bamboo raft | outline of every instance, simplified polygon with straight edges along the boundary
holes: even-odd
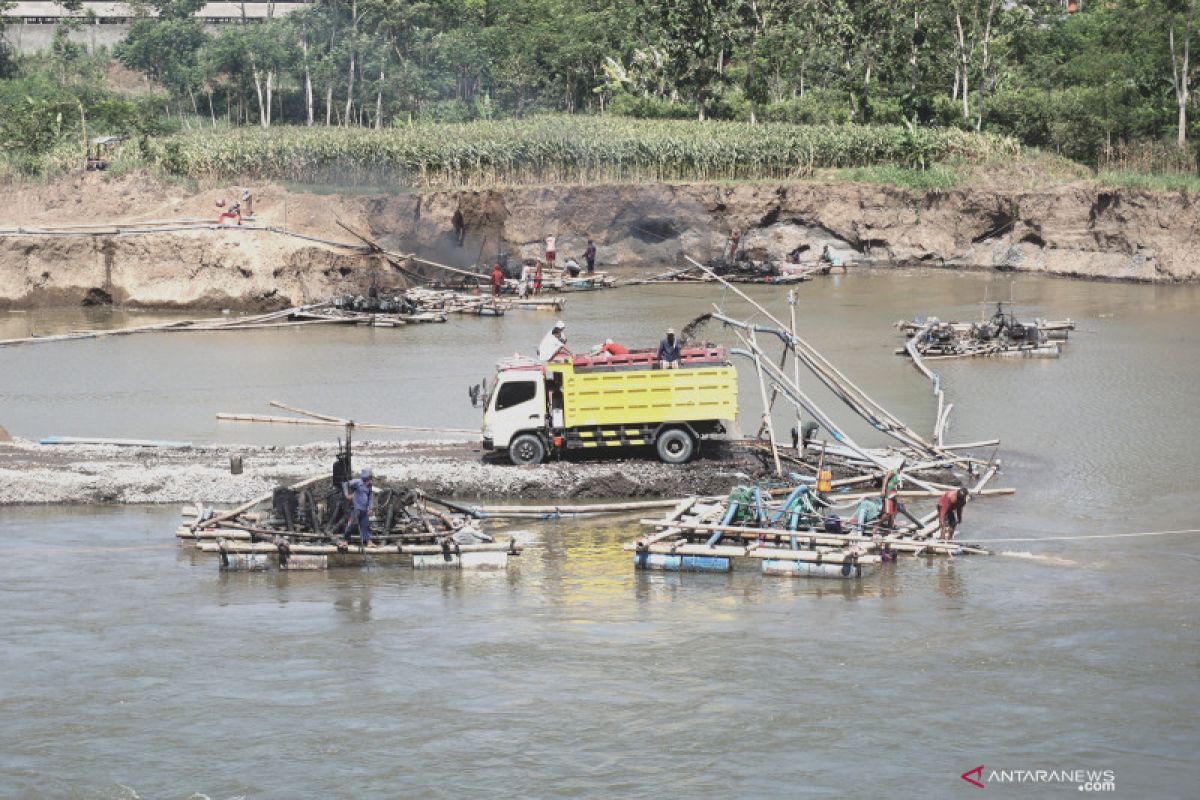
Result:
[[[871,516],[860,507],[853,523],[832,513],[847,508],[844,502],[871,496],[881,497],[879,490],[861,495],[839,497],[834,491],[857,485],[879,485],[890,474],[920,489],[919,497],[935,498],[971,479],[974,493],[983,493],[999,468],[999,461],[968,456],[962,451],[999,444],[994,441],[947,446],[942,442],[949,410],[939,379],[917,359],[916,363],[933,382],[938,405],[934,437],[925,438],[881,406],[796,333],[795,292],[789,292],[790,327],[713,270],[689,258],[694,266],[755,308],[766,323],[749,323],[726,315],[719,307],[688,325],[687,332],[707,317],[731,327],[743,347],[729,350],[754,362],[764,411],[759,436],[767,435],[761,446],[777,479],[784,478],[784,462],[809,474],[789,473],[790,480],[773,490],[770,486],[737,487],[728,498],[716,500],[693,498],[679,504],[667,516],[640,520],[651,532],[625,545],[638,569],[690,572],[725,572],[748,568],[769,575],[847,579],[860,578],[902,554],[925,555],[983,554],[988,551],[972,543],[932,539],[939,526],[936,509],[917,518],[897,499],[897,509],[908,521],[895,516],[870,526]],[[803,366],[855,414],[895,442],[886,448],[866,447],[856,442],[839,423],[801,388],[799,375]],[[831,440],[800,442],[793,428],[793,455],[787,454],[776,437],[772,409],[777,398],[795,406],[797,428],[803,411]],[[780,358],[772,357],[759,342],[759,334],[775,337],[784,345]],[[835,465],[841,476],[833,480]]]
[[[938,527],[936,510],[908,523],[885,528],[821,514],[826,509],[838,507],[831,501],[853,499],[812,493],[807,485],[792,486],[783,500],[776,499],[777,492],[764,492],[756,487],[753,504],[745,502],[745,486],[738,501],[738,489],[726,501],[692,497],[661,518],[644,518],[639,521],[652,531],[622,547],[633,554],[636,569],[675,572],[726,572],[750,570],[773,576],[855,579],[871,575],[883,564],[897,560],[900,555],[925,556],[987,555],[989,551],[977,544],[957,540],[943,541],[933,538]],[[975,493],[982,493],[996,471],[993,467],[975,486]],[[748,515],[748,524],[732,524],[739,512]]]
[[[1031,321],[1019,321],[1011,308],[1011,301],[996,302],[995,312],[989,320],[982,315],[978,323],[942,321],[933,316],[925,320],[901,320],[894,325],[902,331],[908,340],[904,348],[897,349],[895,354],[936,360],[977,357],[1058,358],[1061,354],[1061,342],[1068,339],[1070,331],[1075,329],[1075,321],[1068,319],[1055,321],[1038,318]]]
[[[376,489],[370,525],[373,547],[366,547],[343,534],[351,518],[348,502],[329,477],[322,475],[282,488],[223,513],[195,505],[182,509],[187,522],[176,529],[176,537],[182,544],[194,546],[198,552],[216,555],[222,571],[311,570],[374,564],[409,566],[416,569],[502,569],[524,549],[513,537],[499,538],[485,534],[471,515],[430,507],[437,502],[414,490]],[[357,528],[351,536],[357,540]]]

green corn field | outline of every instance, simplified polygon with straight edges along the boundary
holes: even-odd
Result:
[[[143,157],[168,173],[200,179],[247,178],[309,182],[394,184],[419,188],[474,188],[507,185],[577,182],[790,179],[810,177],[814,169],[894,164],[921,169],[948,159],[976,163],[1017,154],[1020,146],[1013,138],[948,129],[910,128],[906,126],[808,126],[725,122],[651,121],[612,117],[546,116],[459,124],[422,124],[385,129],[276,127],[268,131],[244,129],[186,133],[143,141]]]

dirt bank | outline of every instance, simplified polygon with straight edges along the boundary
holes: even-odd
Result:
[[[826,244],[852,259],[858,254],[877,262],[924,263],[934,266],[993,269],[1106,279],[1173,282],[1200,279],[1200,256],[1194,246],[1200,222],[1200,210],[1185,194],[1103,188],[1082,182],[1029,191],[1003,183],[945,191],[915,192],[871,184],[806,182],[787,184],[724,185],[720,184],[577,186],[413,195],[370,200],[367,215],[378,235],[392,237],[409,247],[453,254],[456,230],[465,232],[465,249],[473,255],[486,240],[485,253],[498,242],[523,257],[540,254],[540,238],[550,229],[559,232],[559,253],[579,255],[590,235],[598,242],[601,264],[634,270],[676,262],[683,253],[702,257],[719,253],[731,228],[743,231],[743,242],[752,258],[781,259],[796,246],[809,245],[805,257],[814,259]]]
[[[683,253],[704,257],[718,252],[732,227],[744,231],[743,241],[752,257],[777,259],[799,245],[807,245],[806,257],[814,257],[827,244],[851,257],[958,268],[983,268],[1108,279],[1165,282],[1200,279],[1200,255],[1194,246],[1200,210],[1185,194],[1102,188],[1087,181],[1025,190],[1011,181],[946,191],[913,192],[879,185],[813,182],[781,184],[661,184],[538,187],[346,197],[292,192],[276,186],[255,187],[257,223],[329,240],[354,241],[336,222],[371,231],[387,245],[461,266],[504,249],[521,258],[540,254],[543,235],[557,231],[561,255],[580,255],[589,236],[598,242],[600,266],[629,275],[675,263]],[[215,200],[236,197],[236,186],[190,192],[137,175],[112,179],[89,173],[45,185],[11,187],[0,199],[0,292],[0,307],[110,301],[136,307],[267,308],[307,302],[345,291],[362,291],[373,273],[385,284],[403,281],[389,265],[344,249],[263,230],[182,230],[140,234],[88,231],[69,236],[46,236],[15,230],[40,226],[215,218]]]
[[[334,449],[325,444],[284,447],[222,446],[175,449],[156,449],[109,446],[43,446],[25,439],[0,445],[0,505],[31,504],[164,503],[200,502],[209,505],[236,505],[268,492],[274,487],[331,470]],[[418,487],[432,495],[446,498],[487,499],[494,501],[673,497],[726,492],[743,474],[759,472],[761,461],[740,448],[710,442],[702,458],[681,468],[643,459],[570,461],[518,469],[504,462],[484,461],[479,446],[464,444],[408,444],[363,442],[355,444],[355,465],[373,467],[382,486]],[[244,474],[230,474],[230,455],[243,456]]]
[[[218,198],[230,202],[239,195],[237,186],[191,192],[138,175],[110,179],[91,172],[50,184],[13,187],[0,200],[0,308],[112,303],[133,307],[272,310],[347,291],[361,292],[364,275],[392,269],[380,260],[302,237],[354,242],[353,237],[337,225],[338,218],[361,232],[370,229],[361,203],[352,199],[291,192],[277,186],[255,187],[255,220],[241,227],[186,229],[197,221],[216,223]],[[48,235],[36,231],[42,226],[70,226],[69,235]],[[135,223],[136,231],[104,231],[104,225]],[[285,236],[262,228],[284,228],[300,236]]]

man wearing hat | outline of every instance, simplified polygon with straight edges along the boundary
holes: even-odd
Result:
[[[679,369],[681,360],[681,347],[677,340],[675,332],[673,328],[668,328],[665,339],[660,342],[657,358],[660,364],[660,369]]]
[[[360,473],[360,478],[349,481],[343,487],[345,497],[352,502],[351,516],[346,527],[344,534],[345,541],[349,542],[351,530],[357,525],[362,546],[373,548],[377,545],[370,539],[369,512],[372,500],[372,486],[373,474],[370,468],[364,467]]]
[[[547,362],[557,359],[561,354],[571,355],[566,344],[565,323],[560,319],[541,342],[538,348],[538,359]]]

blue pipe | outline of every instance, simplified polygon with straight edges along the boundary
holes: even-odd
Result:
[[[754,490],[754,494],[756,509],[756,518],[759,523],[768,523],[770,519],[765,505],[760,487],[755,486]]]

